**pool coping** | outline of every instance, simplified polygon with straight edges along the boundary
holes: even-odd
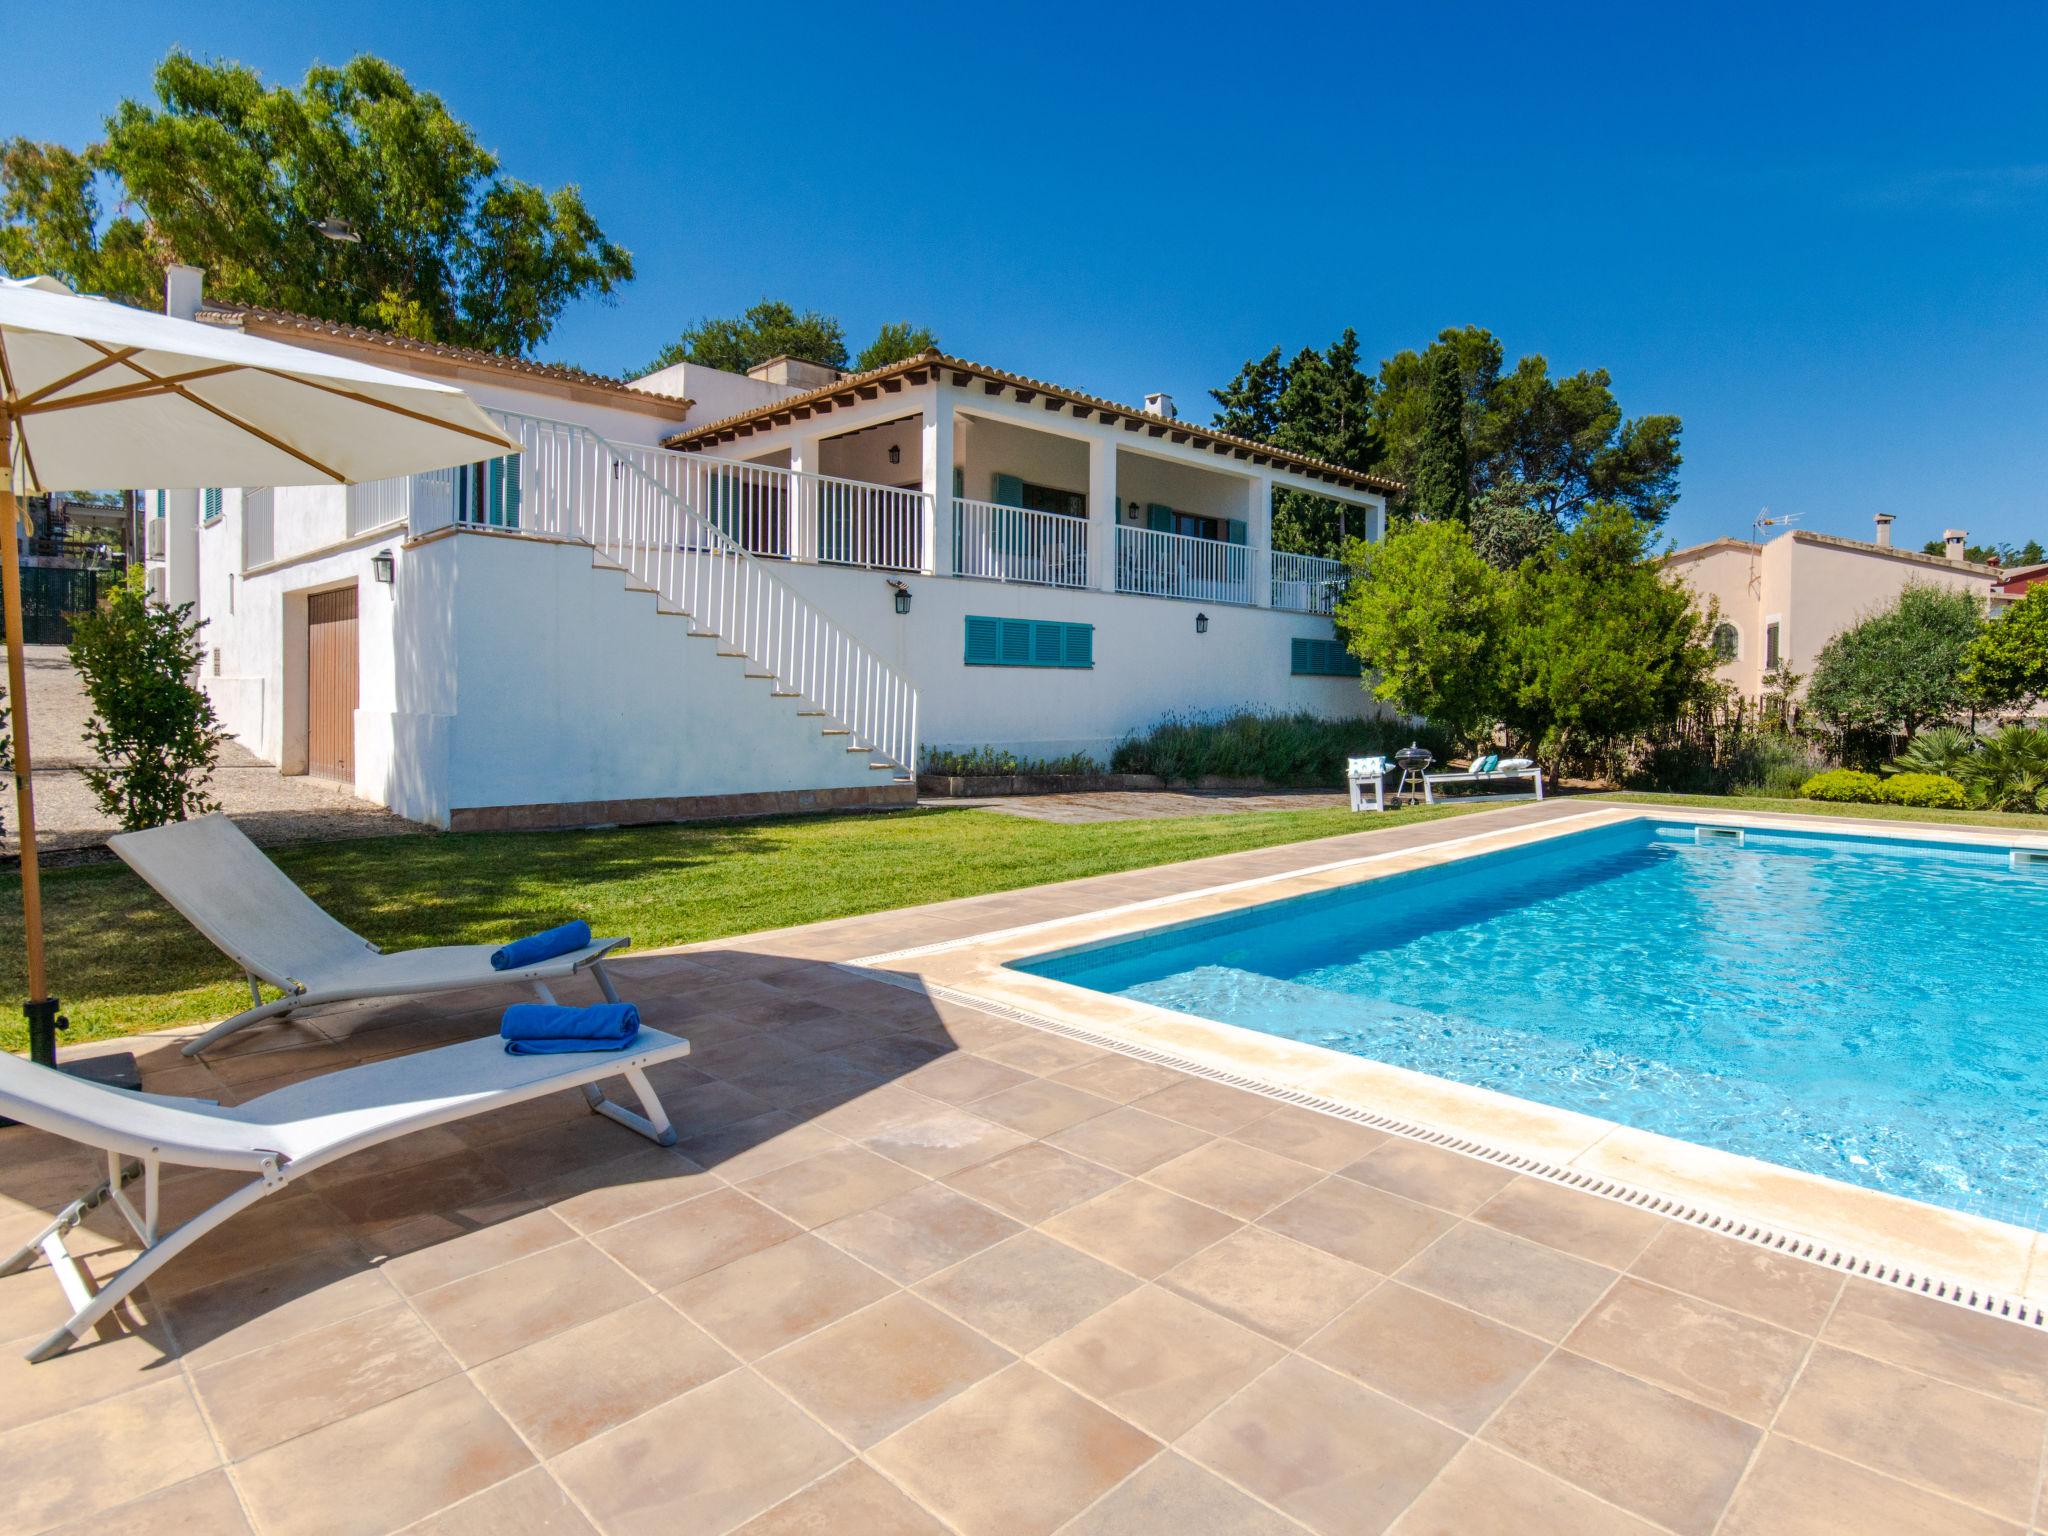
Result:
[[[2048,835],[1926,823],[1844,824],[1839,818],[1610,804],[1538,824],[1461,832],[1415,847],[1365,854],[841,962],[846,969],[1256,1093],[1428,1143],[1857,1275],[2037,1327],[2048,1327],[2048,1234],[1771,1163],[1421,1072],[1089,990],[1009,968],[1012,962],[1568,835],[1639,820],[2048,850]]]

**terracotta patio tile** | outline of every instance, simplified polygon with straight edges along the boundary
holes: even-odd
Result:
[[[411,1301],[462,1364],[470,1367],[636,1302],[647,1294],[644,1285],[588,1241],[579,1239],[414,1296]]]
[[[814,1051],[831,1051],[892,1032],[885,1023],[822,1005],[814,1015],[803,1017],[785,1026],[778,1034],[784,1041]]]
[[[1460,1216],[1470,1214],[1517,1177],[1513,1170],[1397,1135],[1342,1170],[1344,1176]]]
[[[499,1410],[544,1458],[552,1456],[733,1369],[735,1359],[664,1299],[650,1298],[497,1358],[476,1369],[472,1377]]]
[[[586,1235],[717,1189],[724,1181],[674,1149],[652,1148],[532,1186],[529,1192],[546,1202],[549,1209],[576,1231]]]
[[[1445,1213],[1334,1175],[1260,1218],[1260,1225],[1368,1268],[1389,1274],[1453,1226],[1453,1219]]]
[[[1561,1536],[1658,1536],[1657,1528],[1531,1466],[1477,1441],[1469,1443],[1390,1529],[1390,1536],[1536,1536],[1542,1532]]]
[[[1031,1362],[1163,1441],[1171,1441],[1284,1355],[1281,1347],[1175,1294],[1149,1285],[1133,1291],[1037,1350]]]
[[[2048,1407],[2048,1333],[1870,1282],[1851,1279],[1820,1336],[1827,1343],[2037,1408]]]
[[[1239,1228],[1237,1218],[1147,1184],[1131,1181],[1041,1223],[1044,1232],[1143,1278],[1152,1279]]]
[[[1133,1176],[1204,1145],[1212,1139],[1209,1133],[1134,1107],[1123,1107],[1083,1121],[1047,1138],[1050,1144]]]
[[[1059,1536],[1299,1536],[1300,1527],[1186,1459],[1170,1451],[1160,1455],[1062,1529]]]
[[[1624,1276],[1565,1340],[1571,1350],[1754,1423],[1766,1424],[1798,1372],[1810,1346],[1808,1338],[1698,1299]]]
[[[745,1360],[753,1360],[880,1298],[894,1288],[891,1282],[838,1249],[811,1235],[802,1235],[683,1282],[662,1294],[727,1348]]]
[[[250,1530],[239,1499],[225,1471],[214,1470],[169,1486],[111,1510],[85,1516],[50,1530],[46,1536],[105,1536],[109,1532],[129,1532],[141,1536],[247,1536]]]
[[[755,1074],[770,1071],[779,1066],[812,1061],[814,1052],[797,1042],[782,1040],[778,1033],[756,1029],[707,1044],[695,1043],[688,1060],[692,1068],[709,1076],[731,1082]],[[749,1092],[757,1092],[741,1082],[740,1087]]]
[[[513,1193],[516,1186],[500,1172],[486,1153],[471,1151],[414,1165],[401,1179],[380,1172],[324,1186],[320,1194],[342,1217],[362,1227],[467,1205]],[[223,1231],[244,1227],[248,1218],[241,1218]]]
[[[914,1038],[902,1033],[862,1041],[835,1050],[831,1054],[862,1070],[870,1072],[887,1081],[907,1083],[913,1074],[937,1060],[949,1060],[961,1054],[957,1046],[930,1039]],[[920,1083],[917,1090],[924,1091]]]
[[[718,1536],[786,1499],[847,1459],[845,1446],[749,1370],[730,1373],[566,1452],[553,1463],[557,1477],[608,1536]]]
[[[956,1050],[918,1067],[901,1080],[904,1085],[928,1097],[959,1105],[966,1105],[1007,1088],[1034,1080],[1030,1074],[978,1055]]]
[[[1553,1341],[1562,1338],[1617,1279],[1617,1272],[1470,1221],[1457,1225],[1397,1271],[1402,1282],[1426,1290],[1522,1330]]]
[[[776,1110],[697,1135],[686,1135],[678,1150],[731,1184],[759,1176],[801,1160],[845,1145],[845,1139],[815,1120],[801,1118],[787,1111]]]
[[[382,1536],[506,1479],[533,1461],[514,1432],[466,1379],[458,1375],[273,1447],[238,1465],[235,1478],[259,1532],[273,1536]]]
[[[1192,1077],[1134,1102],[1140,1108],[1218,1135],[1228,1135],[1271,1112],[1273,1100],[1207,1080]]]
[[[493,1144],[487,1154],[493,1169],[517,1190],[579,1170],[605,1165],[651,1148],[647,1139],[602,1115],[583,1113],[572,1119]],[[626,1091],[623,1101],[637,1107],[637,1101]]]
[[[1833,1536],[1849,1530],[1860,1536],[2019,1536],[2022,1528],[1775,1434],[1766,1439],[1720,1527],[1718,1536]]]
[[[1290,1347],[1298,1346],[1380,1282],[1378,1274],[1253,1224],[1243,1227],[1159,1277],[1161,1284]]]
[[[922,1300],[900,1292],[816,1332],[758,1363],[760,1372],[830,1428],[857,1447],[869,1447],[1011,1361],[1014,1356]]]
[[[547,1470],[535,1466],[405,1529],[404,1536],[597,1536],[594,1529]]]
[[[219,1454],[185,1380],[176,1376],[0,1434],[0,1463],[10,1470],[0,1481],[0,1531],[39,1532],[63,1519],[84,1520],[196,1476],[219,1464]]]
[[[1117,1107],[1110,1101],[1065,1084],[1040,1078],[995,1093],[974,1103],[974,1112],[1035,1138],[1048,1136]]]
[[[1537,1369],[1483,1431],[1483,1437],[1577,1486],[1685,1536],[1707,1536],[1731,1496],[1760,1433],[1750,1425],[1570,1353],[1560,1352]]]
[[[1292,1105],[1283,1105],[1232,1133],[1235,1140],[1333,1172],[1350,1165],[1388,1139],[1385,1134],[1351,1122]]]
[[[950,1176],[944,1182],[1026,1223],[1036,1223],[1123,1182],[1118,1174],[1047,1145],[1036,1142]]]
[[[752,1119],[775,1108],[764,1100],[730,1082],[712,1081],[663,1095],[664,1106],[672,1122],[681,1129],[686,1139],[684,1151],[690,1151],[686,1141],[699,1139],[714,1131]]]
[[[1184,1079],[1184,1075],[1169,1068],[1114,1053],[1104,1053],[1095,1058],[1054,1072],[1050,1080],[1074,1087],[1119,1104],[1159,1091]]]
[[[981,1048],[981,1054],[994,1061],[1040,1077],[1097,1064],[1112,1054],[1040,1029],[1026,1029],[1004,1041]]]
[[[921,1099],[922,1110],[892,1118],[892,1123],[857,1138],[861,1145],[930,1178],[939,1178],[989,1160],[1028,1144],[1032,1137],[983,1117],[978,1108],[974,1112]]]
[[[95,1331],[54,1359],[31,1365],[24,1352],[45,1337],[68,1315],[68,1307],[46,1327],[34,1328],[15,1341],[0,1343],[0,1432],[77,1409],[161,1379],[175,1351],[171,1333],[158,1321]],[[55,1294],[63,1295],[56,1281],[44,1270],[27,1272]]]
[[[618,1260],[649,1286],[667,1287],[793,1237],[802,1229],[736,1189],[722,1189],[600,1232],[589,1240]]]
[[[2040,1472],[2044,1419],[2043,1413],[1821,1343],[1815,1350],[1781,1409],[1774,1427],[1782,1434],[2015,1522],[2029,1519]]]
[[[1021,1230],[1017,1222],[944,1185],[928,1183],[869,1209],[827,1224],[815,1233],[899,1282],[908,1286],[950,1266]]]
[[[1323,1534],[1379,1532],[1424,1488],[1464,1442],[1457,1433],[1296,1355],[1274,1367],[1186,1434],[1176,1448]]]
[[[398,1293],[381,1273],[342,1253],[327,1249],[171,1298],[164,1308],[187,1364],[194,1366],[231,1357],[367,1311],[397,1298]],[[55,1289],[45,1274],[31,1277]]]
[[[740,1189],[807,1229],[870,1207],[920,1185],[922,1175],[858,1146],[846,1146],[822,1153],[741,1183]]]
[[[846,1138],[861,1140],[875,1133],[930,1113],[944,1106],[895,1082],[886,1082],[859,1097],[821,1112],[815,1116],[815,1123]]]
[[[404,1395],[459,1371],[456,1361],[409,1306],[396,1300],[387,1306],[193,1372],[192,1382],[229,1460],[239,1460],[282,1441]]]
[[[1027,1352],[1090,1316],[1138,1284],[1129,1275],[1037,1232],[1023,1232],[916,1286],[917,1291],[1014,1351]]]
[[[1155,1441],[1031,1367],[1020,1362],[960,1394],[873,1448],[869,1459],[965,1536],[1046,1536],[1115,1485],[1158,1451]]]
[[[1631,1267],[1631,1273],[1649,1281],[1699,1297],[1809,1336],[1819,1329],[1843,1284],[1843,1277],[1812,1263],[1768,1251],[1760,1246],[1711,1233],[1677,1222],[1668,1222]]]
[[[1551,1350],[1547,1343],[1395,1281],[1378,1287],[1304,1346],[1303,1353],[1423,1412],[1470,1433],[1476,1431]]]
[[[776,1107],[793,1110],[808,1106],[842,1103],[857,1099],[881,1085],[883,1079],[832,1056],[806,1053],[799,1058],[736,1078],[736,1084]]]
[[[552,1211],[541,1209],[474,1230],[390,1258],[380,1268],[401,1294],[414,1295],[573,1240],[577,1232]]]
[[[1146,1180],[1245,1220],[1252,1220],[1326,1177],[1320,1170],[1286,1157],[1226,1140],[1216,1140],[1156,1167],[1145,1175]]]
[[[1616,1268],[1627,1268],[1664,1225],[1663,1218],[1613,1201],[1525,1176],[1516,1180],[1474,1214],[1478,1221],[1580,1257]]]
[[[738,1529],[733,1536],[948,1536],[941,1523],[910,1501],[863,1461],[851,1461]]]

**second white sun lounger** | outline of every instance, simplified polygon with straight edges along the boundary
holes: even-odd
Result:
[[[581,1088],[591,1108],[666,1146],[678,1139],[644,1071],[651,1066],[689,1053],[688,1041],[645,1027],[626,1051],[512,1056],[496,1036],[390,1058],[304,1080],[234,1107],[109,1088],[0,1052],[0,1112],[16,1121],[105,1151],[107,1176],[64,1208],[44,1230],[0,1264],[0,1276],[28,1268],[39,1255],[47,1260],[74,1310],[68,1321],[26,1353],[35,1362],[62,1352],[165,1263],[233,1215],[304,1175],[347,1155],[409,1133],[566,1089]],[[95,1291],[63,1241],[68,1232],[106,1202],[120,1211],[143,1245],[141,1253]],[[246,1173],[251,1180],[169,1232],[158,1231],[160,1166],[166,1164]],[[642,1105],[638,1114],[604,1097],[599,1083],[622,1075]],[[125,1191],[137,1179],[143,1184],[140,1211]]]
[[[585,948],[522,969],[498,971],[490,963],[497,945],[483,944],[429,947],[387,954],[338,922],[303,892],[225,816],[215,814],[109,838],[109,846],[172,906],[245,971],[253,1004],[182,1047],[188,1057],[248,1025],[322,1003],[510,984],[530,985],[546,1003],[555,1001],[547,985],[588,968],[609,1002],[621,1001],[601,961],[626,938],[598,939]],[[264,1003],[259,982],[280,990],[284,995]]]

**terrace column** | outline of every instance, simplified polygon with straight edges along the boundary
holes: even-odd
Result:
[[[1114,438],[1099,430],[1088,438],[1087,553],[1088,586],[1100,590],[1115,590],[1115,559],[1117,528],[1122,518],[1116,479],[1117,448]]]
[[[1249,483],[1247,516],[1248,564],[1250,587],[1250,601],[1254,606],[1271,607],[1273,594],[1272,569],[1272,529],[1273,485],[1269,475],[1255,475]]]
[[[933,382],[930,400],[923,413],[921,434],[923,510],[920,537],[920,568],[927,574],[952,575],[954,571],[953,528],[954,428],[952,403],[946,384]]]
[[[808,477],[821,473],[823,436],[807,436],[796,439],[790,450],[790,467],[794,473],[789,485],[786,513],[788,518],[787,547],[789,559],[813,564],[819,558],[819,485]]]

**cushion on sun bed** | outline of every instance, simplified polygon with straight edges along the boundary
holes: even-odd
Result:
[[[1534,760],[1523,757],[1501,758],[1495,765],[1495,771],[1504,772],[1522,771],[1535,767]]]
[[[495,970],[516,970],[583,949],[591,944],[591,931],[587,922],[576,920],[514,941],[499,948],[491,955],[491,964]]]
[[[518,1055],[566,1054],[580,1051],[621,1050],[630,1046],[640,1032],[640,1017],[634,1004],[623,1003],[573,1007],[521,1003],[508,1008],[501,1019],[501,1031],[507,1053]]]

